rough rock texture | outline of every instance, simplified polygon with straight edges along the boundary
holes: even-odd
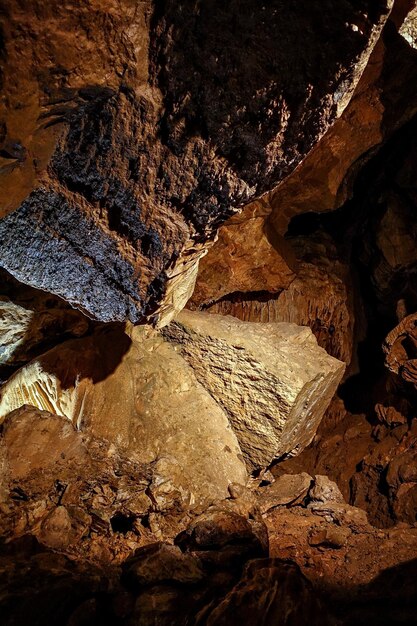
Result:
[[[244,572],[242,578],[221,603],[213,611],[206,622],[208,626],[222,625],[227,626],[247,624],[286,626],[293,624],[305,624],[329,626],[333,622],[317,596],[307,578],[302,575],[298,567],[293,563],[285,563],[278,559],[264,559],[250,562]]]
[[[27,286],[20,283],[4,270],[0,270],[0,379],[7,376],[11,369],[32,359],[56,344],[70,337],[81,337],[90,331],[92,323],[78,311],[71,309],[65,301],[53,295]]]
[[[290,247],[282,237],[278,237],[262,218],[258,217],[241,222],[236,222],[220,229],[218,239],[208,253],[200,262],[195,289],[191,299],[187,306],[192,309],[218,301],[225,296],[238,292],[262,292],[275,293],[287,288],[295,278],[294,269],[296,265],[295,256]]]
[[[107,327],[90,337],[66,342],[19,370],[0,390],[0,413],[2,417],[26,403],[68,418],[79,431],[113,442],[121,452],[142,463],[154,463],[158,468],[159,482],[154,485],[154,497],[161,508],[179,495],[191,504],[208,498],[225,497],[229,482],[245,482],[246,473],[238,443],[225,414],[198,381],[193,371],[175,350],[160,337],[157,331],[142,327],[133,329],[131,338],[119,328]]]
[[[273,509],[265,518],[270,538],[270,553],[272,557],[295,561],[312,583],[316,593],[326,599],[328,608],[333,616],[333,623],[349,626],[376,626],[398,624],[410,626],[415,622],[415,577],[417,558],[417,532],[415,528],[400,527],[387,531],[379,531],[368,524],[361,516],[361,510],[344,505],[347,515],[335,517],[330,506],[325,516],[319,511],[296,507],[289,509],[282,507]]]
[[[68,549],[57,548],[53,551],[29,535],[0,544],[0,610],[3,625],[10,626],[32,623],[36,626],[94,626],[129,626],[133,624],[171,626],[213,626],[217,624],[306,626],[305,624],[352,626],[411,625],[415,620],[417,535],[415,528],[403,526],[387,531],[372,528],[362,510],[333,500],[331,495],[320,502],[314,500],[315,490],[324,484],[326,476],[315,479],[306,498],[293,506],[277,505],[261,517],[256,502],[259,495],[243,490],[197,514],[174,540],[174,545],[146,538],[147,544],[137,548],[117,568],[110,558],[99,560],[95,554],[89,561],[67,559]],[[129,534],[115,532],[121,545],[127,545]],[[54,508],[55,524],[60,517],[63,504]],[[21,509],[30,506],[30,501],[19,500]],[[256,491],[262,497],[262,487]]]
[[[343,374],[344,365],[319,348],[310,330],[290,324],[253,325],[203,313],[183,312],[178,323],[172,324],[162,334],[147,327],[134,327],[130,337],[118,328],[99,329],[92,337],[65,342],[16,372],[0,389],[0,417],[26,403],[67,417],[82,430],[114,442],[142,462],[159,461],[166,466],[166,478],[175,477],[195,498],[224,493],[229,482],[244,482],[244,468],[239,458],[242,451],[249,469],[264,467],[277,457],[300,450],[310,442]]]
[[[310,211],[329,211],[341,206],[352,194],[354,181],[360,168],[391,135],[402,124],[411,118],[417,111],[416,68],[416,51],[411,39],[411,32],[415,17],[414,1],[396,2],[396,4],[382,36],[372,54],[365,71],[346,110],[293,175],[269,194],[268,200],[272,222],[279,233],[285,234],[290,221],[294,216]],[[402,23],[409,10],[408,18]]]
[[[344,372],[344,364],[331,357],[317,346],[316,340],[309,329],[290,324],[257,324],[241,322],[235,318],[188,311],[183,311],[176,321],[163,331],[165,337],[169,338],[192,367],[199,381],[225,411],[237,436],[247,464],[252,469],[267,466],[275,458],[300,452],[311,440]]]
[[[115,561],[125,558],[131,551],[153,536],[145,526],[149,515],[160,511],[152,494],[152,487],[158,479],[157,465],[138,463],[129,459],[107,441],[89,437],[80,432],[65,418],[29,407],[23,407],[9,415],[3,423],[0,444],[0,455],[2,471],[0,500],[1,518],[1,536],[7,540],[29,533],[34,535],[45,545],[79,558],[88,558],[99,561]]]
[[[406,381],[417,385],[417,361],[415,357],[415,352],[417,344],[417,314],[414,313],[405,317],[388,335],[385,340],[383,347],[385,354],[385,362],[389,370],[398,375]]]
[[[259,490],[260,509],[262,513],[266,513],[273,508],[284,505],[291,506],[302,503],[309,492],[313,480],[311,476],[305,472],[298,475],[293,475],[289,474],[280,476],[271,484]]]
[[[168,1],[162,4],[148,0],[138,5],[107,0],[92,6],[87,0],[71,5],[33,0],[25,6],[6,0],[2,13],[2,85],[4,96],[1,105],[1,189],[0,256],[2,265],[21,280],[59,295],[98,319],[139,321],[157,317],[163,324],[183,306],[192,289],[197,260],[218,225],[236,208],[271,188],[292,171],[347,105],[394,2],[388,0],[327,1],[319,6],[305,0],[289,7],[281,0],[259,6],[254,0],[201,3]]]
[[[197,288],[191,301],[193,307],[198,306],[209,312],[235,316],[243,321],[258,322],[288,322],[309,326],[316,337],[319,345],[331,355],[343,361],[349,366],[354,356],[354,345],[355,309],[351,271],[347,263],[341,260],[334,243],[330,237],[322,235],[313,240],[301,237],[287,240],[279,253],[273,238],[269,244],[268,255],[264,253],[264,259],[279,254],[279,262],[274,265],[280,272],[281,283],[280,288],[271,288],[271,269],[263,285],[259,282],[256,289],[243,289],[238,293],[229,292],[225,297],[217,299],[215,285],[217,249],[215,245],[207,256],[197,280]],[[257,263],[258,253],[254,254],[251,248],[246,244],[240,252],[244,264],[250,267]],[[294,273],[291,282],[285,285],[284,281],[288,275],[284,258],[289,259],[293,258]],[[206,289],[205,296],[210,304],[205,304],[202,291],[198,289],[200,283],[210,284],[208,280],[209,268],[211,280],[210,298]],[[232,226],[223,227],[222,231],[232,231]]]

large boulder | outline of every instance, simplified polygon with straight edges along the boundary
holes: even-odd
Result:
[[[148,0],[139,4],[106,0],[93,6],[86,0],[73,5],[35,0],[23,4],[4,0],[1,14],[2,47],[0,55],[3,97],[0,106],[0,264],[20,280],[59,295],[101,321],[129,319],[134,322],[155,319],[165,324],[185,303],[192,290],[199,258],[220,224],[237,208],[275,186],[296,168],[347,105],[391,9],[394,0],[327,0],[318,4],[303,0],[292,4],[279,0],[259,5],[255,0],[159,2]]]
[[[0,388],[0,418],[24,404],[30,404],[68,418],[81,430],[109,440],[141,462],[159,461],[168,481],[174,478],[197,499],[224,495],[230,482],[245,482],[245,470],[241,457],[242,451],[249,470],[268,465],[274,458],[298,452],[310,442],[344,372],[344,364],[328,355],[317,343],[310,329],[290,324],[263,324],[243,323],[234,318],[184,310],[177,321],[160,332],[145,326],[132,328],[129,336],[119,327],[99,329],[92,336],[63,343],[19,370]]]
[[[319,348],[310,329],[286,323],[244,323],[235,318],[183,310],[177,320],[163,330],[164,336],[177,345],[179,351],[191,366],[202,385],[225,411],[239,440],[247,465],[252,469],[266,466],[275,458],[299,453],[311,441],[344,373],[345,365]]]
[[[245,483],[246,473],[238,443],[224,412],[198,381],[192,369],[181,357],[159,334],[148,327],[135,327],[131,338],[119,328],[106,328],[90,337],[65,342],[16,372],[0,390],[0,413],[3,417],[16,408],[26,404],[66,417],[83,433],[110,441],[122,452],[138,462],[157,464],[159,479],[152,487],[154,499],[161,508],[172,500],[174,491],[180,491],[190,504],[225,496],[230,482]]]

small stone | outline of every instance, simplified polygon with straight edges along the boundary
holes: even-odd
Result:
[[[343,496],[339,488],[336,483],[330,480],[327,476],[321,475],[315,475],[314,486],[310,489],[309,496],[312,501],[319,502],[333,502],[344,503],[345,501]]]
[[[314,547],[335,548],[337,549],[343,547],[351,533],[349,529],[336,526],[330,526],[332,527],[316,530],[311,533],[308,540],[309,544]]]
[[[277,478],[274,483],[258,490],[259,498],[259,504],[261,512],[265,513],[278,506],[293,506],[301,504],[307,495],[313,480],[309,474],[304,472],[300,474],[285,474]]]
[[[59,549],[65,549],[71,542],[71,519],[66,508],[63,506],[58,506],[50,513],[42,523],[39,537],[41,542],[52,548]]]

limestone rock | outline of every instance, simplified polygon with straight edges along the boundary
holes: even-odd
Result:
[[[60,298],[20,283],[4,270],[0,269],[0,367],[11,366],[15,367],[32,359],[59,342],[72,337],[81,337],[89,331],[91,323],[81,312],[71,309],[67,303]]]
[[[398,374],[405,380],[417,385],[417,361],[415,358],[415,347],[417,344],[417,314],[414,313],[405,317],[387,336],[383,345],[383,349],[386,355],[385,362],[389,370],[396,374]]]
[[[1,19],[3,36],[0,169],[1,183],[0,259],[3,267],[24,282],[59,295],[88,314],[103,321],[140,321],[156,319],[165,324],[185,303],[192,290],[198,260],[219,225],[236,209],[276,185],[298,165],[347,105],[390,12],[393,0],[326,1],[326,7],[303,0],[289,8],[285,0],[276,0],[261,7],[253,0],[194,4],[169,0],[163,4],[149,0],[136,4],[105,0],[93,8],[85,1],[73,7],[59,2],[17,4],[12,0],[4,0]]]
[[[217,241],[207,254],[200,262],[196,285],[192,298],[188,304],[189,309],[215,301],[219,301],[222,297],[235,292],[255,292],[266,291],[270,293],[275,293],[287,288],[295,277],[294,268],[296,261],[289,245],[275,234],[273,230],[268,228],[263,219],[259,217],[240,223],[233,223],[220,229]]]
[[[309,537],[309,544],[312,546],[324,548],[340,548],[344,546],[350,534],[350,530],[346,528],[342,528],[337,526],[332,526],[332,527],[313,532]]]
[[[349,366],[352,361],[354,349],[354,332],[355,314],[352,293],[352,281],[348,265],[339,258],[334,244],[330,238],[322,236],[316,240],[303,238],[290,239],[285,244],[292,247],[292,252],[283,252],[285,258],[297,257],[293,280],[287,285],[282,284],[278,293],[274,294],[267,281],[254,293],[232,293],[202,308],[210,312],[234,316],[243,321],[260,322],[288,322],[310,326],[320,346],[326,349],[329,354],[343,361]],[[240,252],[247,265],[256,264],[257,254],[246,244]],[[216,246],[206,255],[214,269]],[[281,261],[275,264],[278,271],[282,271],[281,278],[286,277],[282,267],[283,259],[280,255]],[[276,245],[272,239],[269,245],[276,255],[282,254],[272,246]],[[197,291],[190,302],[195,303],[201,292]],[[197,286],[205,279],[205,275],[198,275]],[[217,292],[213,289],[211,293],[214,301]],[[208,266],[203,263],[202,272]],[[223,230],[232,228],[224,226]]]
[[[41,311],[34,311],[23,307],[5,298],[0,296],[0,365],[20,364],[28,361],[50,344],[72,336],[82,336],[87,332],[89,325],[87,319],[83,318],[79,312],[66,310],[52,309]]]
[[[27,533],[37,536],[43,544],[76,557],[108,562],[125,557],[133,547],[138,547],[142,543],[141,522],[156,507],[146,493],[157,472],[153,466],[134,462],[121,454],[112,443],[87,436],[77,430],[67,418],[40,411],[32,407],[22,407],[7,416],[3,422],[0,440],[0,462],[2,470],[0,496],[0,534],[9,540]],[[83,541],[88,535],[90,540]]]
[[[274,458],[299,452],[310,442],[344,372],[344,364],[329,356],[323,349],[319,348],[310,330],[291,324],[258,324],[241,322],[235,318],[188,311],[183,311],[176,322],[164,329],[163,333],[177,348],[193,369],[200,383],[226,412],[238,439],[248,467],[261,468],[269,464]]]
[[[417,99],[415,54],[413,38],[416,11],[412,1],[396,3],[382,36],[375,48],[352,98],[345,111],[296,171],[268,195],[271,219],[278,233],[285,234],[291,220],[296,215],[312,211],[319,212],[334,210],[339,207],[352,196],[354,182],[359,169],[392,134],[401,125],[408,121],[416,113]]]
[[[285,474],[277,478],[274,483],[258,490],[260,503],[260,509],[263,514],[278,506],[294,506],[298,504],[302,504],[308,493],[313,482],[312,476],[304,472],[300,474]]]
[[[134,327],[131,338],[120,327],[107,327],[84,339],[66,341],[16,372],[0,390],[0,417],[26,403],[65,417],[84,433],[110,441],[123,453],[142,463],[154,463],[154,478],[149,487],[150,493],[160,510],[174,506],[175,502],[194,504],[208,498],[225,497],[230,482],[246,483],[246,472],[239,446],[225,413],[198,381],[192,369],[175,350],[158,332],[146,327]]]
[[[188,525],[185,531],[177,536],[175,541],[183,551],[198,557],[204,569],[209,572],[223,571],[229,574],[239,574],[247,560],[261,558],[268,555],[269,544],[265,525],[262,519],[253,519],[253,515],[243,515],[233,510],[229,510],[225,501],[210,507]]]
[[[335,482],[330,480],[327,476],[319,475],[315,475],[314,484],[309,493],[309,497],[312,501],[325,502],[336,502],[341,503],[345,502],[344,498],[339,488]]]

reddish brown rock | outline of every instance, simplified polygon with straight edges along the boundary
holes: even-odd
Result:
[[[289,8],[282,0],[260,6],[252,0],[202,3],[166,1],[163,6],[148,0],[138,6],[107,0],[93,7],[85,1],[72,5],[34,0],[24,6],[6,0],[2,12],[3,48],[2,52],[1,157],[1,188],[0,257],[2,265],[23,282],[53,292],[100,320],[167,321],[184,305],[192,290],[197,261],[219,224],[234,210],[272,187],[293,171],[347,105],[392,7],[392,0],[345,2],[327,0],[325,8],[304,0]]]
[[[337,250],[330,237],[321,236],[316,239],[298,238],[285,242],[288,250],[285,254],[285,258],[297,257],[293,279],[287,287],[282,284],[280,292],[275,295],[266,280],[264,288],[253,293],[232,293],[207,306],[203,306],[207,311],[237,317],[243,321],[260,322],[289,322],[310,327],[317,339],[319,345],[331,355],[343,361],[349,366],[353,358],[355,314],[353,296],[353,285],[348,264],[340,260]],[[247,265],[255,262],[253,253],[246,247],[241,252]],[[280,254],[280,261],[276,265],[277,270],[281,272],[282,283],[286,275],[284,260]],[[214,247],[207,255],[214,275],[216,248]],[[279,254],[272,239],[269,247],[274,251],[268,255]],[[216,299],[216,289],[211,290],[211,299]],[[194,304],[199,297],[200,291],[192,300]],[[199,286],[200,274],[196,282]]]
[[[417,314],[411,314],[403,319],[388,335],[385,340],[383,347],[386,356],[385,362],[389,370],[396,374],[400,375],[405,381],[417,384],[417,361],[415,358],[415,349],[417,345]]]
[[[308,474],[304,472],[300,474],[285,474],[278,477],[272,484],[258,490],[259,505],[262,513],[266,513],[274,508],[278,506],[295,506],[303,503],[313,483],[312,477]]]

